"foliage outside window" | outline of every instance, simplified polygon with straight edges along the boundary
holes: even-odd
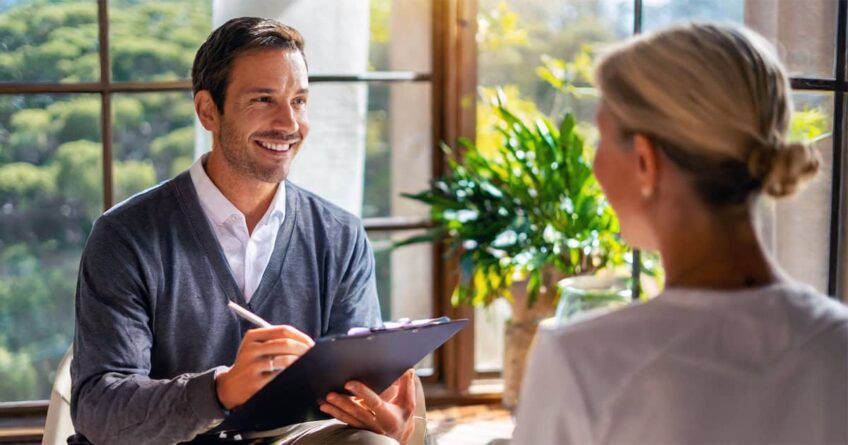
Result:
[[[74,296],[80,253],[94,220],[103,210],[101,99],[100,94],[0,95],[0,401],[48,399],[56,365],[72,340]],[[3,1],[0,10],[0,81],[27,82],[98,82],[99,76],[97,5],[95,1],[21,1]],[[191,93],[165,93],[116,94],[112,96],[113,169],[115,200],[120,200],[172,176],[191,163],[194,137]],[[115,81],[187,79],[194,51],[210,30],[210,1],[193,0],[185,2],[112,1],[110,7],[112,71]]]

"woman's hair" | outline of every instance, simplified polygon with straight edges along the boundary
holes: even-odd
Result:
[[[818,172],[820,159],[816,151],[803,143],[789,143],[786,139],[792,106],[791,91],[787,76],[771,45],[761,36],[742,27],[708,24],[686,24],[635,38],[615,48],[601,58],[596,67],[595,77],[602,94],[604,105],[621,125],[625,138],[637,133],[647,136],[669,158],[688,173],[698,194],[707,204],[717,207],[744,203],[753,194],[762,191],[774,197],[789,195]]]

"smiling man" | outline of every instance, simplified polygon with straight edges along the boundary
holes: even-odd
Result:
[[[279,443],[405,443],[413,432],[414,373],[408,372],[381,396],[360,384],[349,386],[354,398],[331,393],[320,409],[339,420],[306,422],[269,432],[244,431],[236,438],[205,434],[314,345],[313,338],[345,332],[353,326],[377,326],[381,321],[374,277],[374,257],[359,219],[285,180],[308,132],[308,77],[303,40],[298,31],[272,20],[239,17],[216,29],[199,49],[192,70],[195,109],[202,125],[213,134],[212,149],[187,171],[108,210],[95,224],[82,257],[76,301],[76,332],[72,370],[72,415],[78,441],[98,443]],[[230,300],[246,307],[276,326],[256,330],[226,309]]]

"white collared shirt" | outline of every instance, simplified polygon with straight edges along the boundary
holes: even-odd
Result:
[[[285,208],[286,200],[285,183],[281,182],[268,209],[255,227],[252,234],[248,233],[245,217],[221,192],[206,174],[203,163],[208,153],[197,160],[190,168],[190,175],[202,208],[225,255],[235,279],[248,302],[258,287],[272,254],[279,229],[285,217]]]

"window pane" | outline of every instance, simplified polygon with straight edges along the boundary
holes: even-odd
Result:
[[[96,95],[28,95],[24,96],[0,96],[0,401],[48,399],[56,367],[72,339],[74,319],[74,294],[80,255],[93,221],[102,211],[102,148],[100,134],[100,98]]]
[[[432,65],[431,46],[432,35],[431,16],[432,0],[385,0],[349,1],[341,0],[269,2],[233,2],[222,0],[215,0],[214,23],[221,23],[232,17],[248,15],[271,17],[295,28],[304,36],[310,75],[326,75],[337,74],[350,75],[376,71],[409,71],[429,73]]]
[[[703,21],[743,23],[745,16],[745,0],[643,0],[642,28],[644,32],[660,29],[678,23],[690,21]],[[773,9],[775,1],[769,0],[765,9]]]
[[[834,69],[836,2],[827,0],[808,1],[786,0],[645,0],[643,12],[643,30],[648,31],[687,21],[712,21],[744,24],[759,32],[774,44],[792,76],[834,78]]]
[[[801,193],[791,198],[777,200],[773,203],[774,225],[769,228],[768,219],[764,219],[764,227],[767,240],[771,240],[774,244],[779,262],[792,277],[812,285],[822,293],[827,291],[832,173],[832,137],[826,137],[814,144],[823,158],[818,178],[807,185]],[[830,134],[832,127],[833,94],[797,93],[793,96],[795,103],[795,114],[793,118],[793,136],[796,140],[813,138],[818,134]]]
[[[837,11],[837,2],[828,0],[807,1],[787,0],[748,0],[745,5],[745,23],[763,35],[777,46],[779,55],[787,67],[790,74],[795,77],[808,77],[833,78],[835,69],[835,35]]]
[[[475,332],[474,339],[475,371],[482,372],[501,371],[503,367],[504,353],[504,340],[506,324],[512,313],[511,307],[507,299],[499,298],[488,306],[475,308],[474,328]]]
[[[565,111],[576,112],[578,120],[590,121],[594,118],[592,109],[581,109],[581,104],[593,96],[585,87],[590,87],[592,58],[606,44],[624,39],[633,34],[633,0],[570,0],[562,2],[553,2],[546,0],[481,0],[478,16],[478,81],[481,86],[505,88],[508,99],[524,112],[537,111],[556,118]],[[480,134],[487,134],[485,115],[480,115],[478,110],[478,142]],[[569,85],[584,89],[565,94],[561,88]],[[549,68],[550,75],[540,75],[540,68]],[[558,88],[552,82],[566,82]]]
[[[290,178],[295,183],[363,217],[383,217],[387,216],[426,217],[429,210],[425,207],[398,195],[402,192],[415,192],[426,188],[431,174],[432,133],[431,120],[431,89],[428,82],[378,83],[346,82],[315,82],[310,85],[309,111],[311,130],[292,168]]]
[[[190,70],[196,51],[211,31],[211,0],[161,1],[115,0],[109,2],[110,36],[110,52],[112,76],[114,81],[152,81],[190,79]]]
[[[173,177],[190,166],[193,160],[195,132],[194,125],[194,105],[190,91],[160,93],[116,94],[112,96],[114,201],[117,203],[134,194],[160,182]]]
[[[392,250],[392,243],[423,233],[419,231],[394,231],[392,232],[369,232],[369,238],[375,253],[376,263],[376,276],[381,308],[384,320],[392,320],[401,318],[420,319],[433,317],[433,285],[432,262],[432,244],[426,243],[407,246]],[[432,353],[416,367],[421,375],[432,373],[433,362]]]
[[[99,80],[97,5],[95,0],[83,0],[63,2],[35,2],[12,0],[0,2],[0,81],[25,82],[61,82],[66,83]]]
[[[420,203],[401,197],[400,193],[413,193],[426,189],[432,174],[432,133],[431,92],[430,83],[411,83],[373,84],[369,86],[364,189],[362,217],[402,216],[413,217],[428,217],[428,208]]]
[[[432,72],[431,38],[432,6],[431,0],[370,0],[370,34],[368,71],[409,71],[427,73]]]

